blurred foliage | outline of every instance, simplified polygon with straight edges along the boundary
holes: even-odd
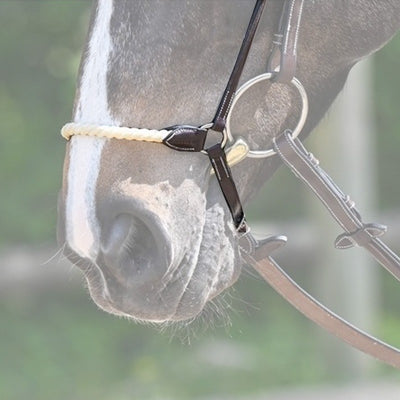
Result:
[[[39,293],[27,293],[21,288],[0,302],[0,319],[8,322],[0,324],[0,398],[8,400],[128,400],[136,399],[181,400],[223,396],[250,396],[283,387],[329,383],[348,383],[354,378],[346,371],[332,370],[324,358],[324,339],[316,333],[318,329],[278,296],[261,281],[248,276],[224,295],[224,308],[228,302],[231,321],[215,319],[211,335],[205,334],[208,327],[213,324],[209,314],[195,326],[166,328],[162,331],[115,318],[97,310],[95,305],[74,285],[53,292]],[[380,334],[399,346],[399,323],[390,309],[384,317],[385,327]],[[376,363],[368,378],[382,375],[396,377],[396,371]],[[346,344],[339,344],[347,350]]]
[[[382,208],[398,208],[400,205],[400,186],[397,181],[399,168],[400,128],[400,115],[399,111],[400,99],[400,81],[399,76],[400,54],[400,38],[399,35],[393,40],[375,55],[374,96],[373,101],[376,108],[376,116],[378,169],[378,188],[381,195],[380,200]]]
[[[1,116],[0,121],[0,198],[2,212],[0,214],[0,244],[20,242],[41,242],[55,237],[57,193],[61,183],[63,155],[65,144],[59,135],[60,126],[70,118],[74,94],[76,76],[88,21],[90,2],[76,1],[4,1],[0,5],[0,24],[2,33],[0,37],[1,60],[0,103]]]
[[[247,298],[236,301],[234,288],[225,298],[231,305],[232,324],[216,325],[208,338],[200,326],[180,330],[168,329],[162,334],[157,330],[113,318],[97,310],[91,302],[83,298],[82,292],[64,292],[42,295],[18,296],[19,301],[12,300],[0,302],[0,317],[8,323],[0,326],[0,336],[3,344],[0,348],[0,363],[0,399],[61,400],[81,400],[168,399],[179,400],[221,395],[229,397],[254,394],[282,386],[314,384],[336,380],[346,382],[349,378],[336,372],[334,378],[321,357],[313,326],[262,282],[252,279],[239,282],[238,293],[243,285],[253,288]]]

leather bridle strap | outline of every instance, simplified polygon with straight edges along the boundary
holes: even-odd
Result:
[[[274,35],[272,48],[268,60],[268,70],[271,72],[278,70],[274,78],[275,82],[290,83],[296,73],[297,59],[297,45],[304,0],[285,0],[283,5],[281,17],[279,23],[278,31]]]
[[[257,0],[246,32],[234,66],[216,112],[211,129],[218,132],[222,132],[225,129],[226,121],[232,101],[236,92],[248,55],[250,49],[267,0]]]
[[[183,151],[202,151],[207,153],[221,189],[229,209],[231,213],[236,230],[240,233],[248,233],[248,227],[246,223],[243,209],[236,186],[233,180],[224,149],[225,144],[225,129],[227,117],[243,71],[254,37],[267,0],[257,0],[239,52],[236,61],[214,117],[212,123],[200,127],[196,127],[181,125],[170,128],[172,131],[163,141],[163,143],[174,150]],[[222,138],[220,142],[207,147],[206,141],[207,137],[211,131],[219,133]]]
[[[275,150],[281,159],[299,179],[303,181],[316,195],[343,229],[346,233],[339,235],[335,243],[337,248],[348,248],[357,244],[367,249],[383,267],[400,280],[400,258],[392,251],[377,237],[383,234],[387,230],[384,226],[377,224],[365,224],[351,199],[344,194],[323,169],[319,167],[319,162],[312,154],[308,152],[300,141],[292,138],[290,131],[286,131],[273,141]],[[257,271],[282,297],[312,321],[350,345],[396,368],[400,368],[400,350],[362,331],[334,313],[316,300],[288,276],[284,271],[270,256],[271,252],[286,243],[286,238],[281,236],[272,236],[262,241],[257,241],[249,234],[241,240],[241,252],[243,259]]]
[[[239,52],[228,82],[216,111],[210,130],[218,132],[223,136],[229,111],[239,83],[254,37],[267,0],[257,0]],[[220,187],[232,216],[235,227],[239,233],[244,234],[249,231],[240,199],[230,168],[227,161],[225,152],[220,142],[212,146],[206,150],[218,181]]]
[[[264,255],[263,247],[262,246],[252,255],[244,255],[245,261],[251,265],[273,289],[300,312],[321,327],[352,346],[377,359],[395,367],[400,369],[400,353],[399,349],[393,347],[362,331],[351,324],[334,313],[315,299],[303,289],[286,274],[272,258]],[[273,248],[270,242],[265,245]],[[257,256],[262,253],[261,257]]]
[[[319,163],[312,154],[308,152],[300,141],[291,137],[290,131],[286,131],[281,135],[273,140],[275,149],[282,160],[298,178],[304,182],[315,194],[337,222],[346,232],[338,236],[335,242],[335,247],[339,249],[346,249],[358,245],[363,247],[372,254],[375,259],[398,280],[400,280],[400,258],[378,238],[386,232],[386,227],[382,225],[374,223],[364,223],[354,203],[350,200],[349,196],[345,195],[324,170],[318,166]]]
[[[206,150],[216,177],[233,219],[234,225],[238,233],[243,234],[247,233],[249,230],[236,186],[233,180],[231,171],[228,164],[225,151],[222,149],[219,143],[212,146]]]
[[[335,246],[340,249],[350,248],[356,245],[362,246],[372,254],[377,261],[397,279],[400,280],[400,258],[378,238],[387,230],[385,226],[373,223],[364,223],[353,202],[340,189],[320,166],[318,161],[303,145],[298,139],[293,139],[290,131],[286,131],[273,141],[275,151],[292,172],[311,189],[328,210],[345,232],[336,239]],[[288,276],[270,256],[270,252],[286,243],[283,236],[271,237],[259,242],[247,235],[247,246],[242,248],[242,257],[248,263],[286,300],[308,318],[326,330],[352,346],[388,364],[400,369],[400,350],[362,331],[334,313],[316,300]]]

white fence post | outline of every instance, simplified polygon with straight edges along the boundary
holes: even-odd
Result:
[[[366,222],[374,220],[373,208],[376,195],[375,174],[376,166],[374,150],[374,124],[371,89],[371,72],[372,64],[369,60],[361,63],[354,68],[345,87],[326,120],[310,140],[312,149],[321,161],[321,165],[356,203]],[[334,310],[356,325],[369,332],[374,331],[374,317],[379,303],[377,266],[363,249],[335,250],[332,243],[335,237],[342,232],[325,210],[315,205],[315,200],[310,198],[309,203],[312,208],[313,222],[317,224],[319,252],[316,256],[316,291],[319,298]],[[327,363],[337,371],[342,371],[344,376],[355,378],[366,376],[369,358],[356,351],[350,351],[348,347],[329,338],[329,343],[323,335],[323,350]]]

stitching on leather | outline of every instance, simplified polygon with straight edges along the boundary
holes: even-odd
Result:
[[[219,159],[224,170],[227,178],[230,178],[230,175],[228,169],[227,169],[224,161],[222,157],[220,155]]]
[[[247,242],[249,247],[249,251],[245,251],[247,250],[241,245],[239,240],[239,248],[245,253],[250,255],[251,254],[254,247],[252,243],[247,235],[245,235],[241,237],[241,239],[245,239]]]
[[[292,27],[292,26],[291,22],[293,17],[293,13],[295,2],[295,0],[292,0],[291,3],[290,7],[289,16],[287,24],[287,28],[284,46],[283,49],[283,53],[286,54],[287,54],[288,45],[289,41],[290,34]]]
[[[323,203],[330,212],[331,214],[339,224],[346,232],[350,233],[345,226],[336,216],[333,210],[327,202],[321,196],[316,190],[292,163],[285,157],[280,148],[278,142],[277,144],[274,138],[274,143],[276,148],[278,152],[282,158],[293,170],[295,170],[299,177],[301,177],[304,181],[311,189]],[[363,226],[362,222],[355,220],[354,216],[350,215],[340,202],[335,198],[336,203],[338,203],[345,213],[355,224],[358,228],[362,228]],[[284,138],[289,145],[293,150],[294,152],[300,156],[300,160],[308,166],[307,162],[303,158],[303,154],[299,153],[299,152],[285,134]],[[328,186],[316,172],[313,167],[311,168],[312,172],[321,183],[329,190]]]
[[[288,159],[285,157],[280,148],[278,143],[276,142],[274,137],[274,142],[275,148],[280,156],[293,171],[295,171],[296,175],[304,181],[307,185],[317,196],[326,206],[330,212],[334,215],[333,211],[323,198],[322,198],[311,184],[309,184],[307,180],[294,165],[290,163]],[[341,227],[347,231],[340,221],[335,218],[337,221],[341,226]]]
[[[297,54],[297,45],[299,34],[300,27],[300,23],[298,23],[297,26],[295,36],[293,51],[294,54]],[[303,12],[304,0],[301,0],[300,8],[299,10],[298,19],[301,20],[302,12]]]
[[[357,227],[359,229],[363,228],[364,225],[357,219],[355,217],[352,213],[349,213],[346,207],[333,195],[335,201],[342,209],[349,218]],[[287,142],[294,152],[300,156],[300,160],[307,166],[309,166],[307,157],[295,147],[290,138]],[[312,165],[310,166],[313,167],[309,169],[314,175],[323,185],[330,193],[330,187],[326,183],[324,179],[317,173]],[[348,231],[342,223],[338,220],[336,216],[335,217],[345,230],[350,233],[352,231]],[[328,209],[331,210],[333,215],[335,214],[328,204]],[[325,200],[318,195],[325,204],[327,204]],[[284,137],[287,139],[287,136]]]
[[[348,210],[336,196],[333,196],[335,201],[343,210],[352,222],[356,225],[358,229],[363,229],[364,225],[362,221],[357,218],[351,211],[349,212]],[[305,155],[296,148],[291,140],[286,140],[290,146],[296,154],[300,155],[300,160],[307,166],[309,166],[308,159],[306,155]],[[310,169],[314,175],[323,185],[330,193],[330,187],[326,183],[322,176],[321,176],[316,172],[315,168],[312,164]],[[349,231],[342,225],[347,232],[352,233]],[[325,175],[327,175],[324,170],[321,169]],[[287,136],[284,137],[287,139]],[[325,204],[325,200],[324,201]]]
[[[228,97],[230,96],[231,90],[229,89],[226,94],[226,96],[225,96],[219,112],[217,116],[217,118],[220,118],[221,116],[221,114],[224,108]],[[231,97],[231,101],[234,96],[233,94]]]
[[[178,133],[184,131],[184,129],[179,129],[173,132],[172,132],[171,136],[170,136],[164,140],[164,142],[167,146],[172,148],[176,150],[185,151],[195,151],[195,148],[193,147],[179,147],[172,144],[168,141],[171,139]]]
[[[212,158],[210,158],[211,161],[215,172],[219,181],[221,181],[221,177],[218,166],[214,159]]]

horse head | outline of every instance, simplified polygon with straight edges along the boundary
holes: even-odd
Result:
[[[237,280],[242,263],[238,246],[238,237],[216,179],[210,172],[209,159],[200,153],[180,153],[155,143],[75,136],[67,144],[63,183],[59,204],[59,240],[65,247],[65,254],[84,272],[92,298],[102,308],[111,313],[154,322],[185,320],[197,316],[208,302]],[[155,0],[139,2],[98,0],[94,5],[86,49],[82,58],[73,118],[76,123],[158,129],[184,123],[198,126],[210,121],[223,91],[251,14],[252,4],[240,0],[208,1]],[[400,25],[400,6],[396,0],[379,1],[353,0],[349,2],[335,1],[305,2],[298,46],[298,66],[296,75],[308,92],[310,111],[301,136],[305,137],[319,121],[343,86],[350,68],[359,60],[379,48],[393,35]],[[237,105],[232,120],[232,132],[239,132],[254,149],[270,147],[272,139],[286,129],[295,126],[302,110],[298,93],[289,85],[267,82],[254,90]],[[265,71],[267,57],[280,14],[281,2],[271,1],[267,6],[242,77],[244,81]],[[265,160],[246,160],[232,169],[243,204],[250,200],[278,166],[277,160],[270,158]]]

